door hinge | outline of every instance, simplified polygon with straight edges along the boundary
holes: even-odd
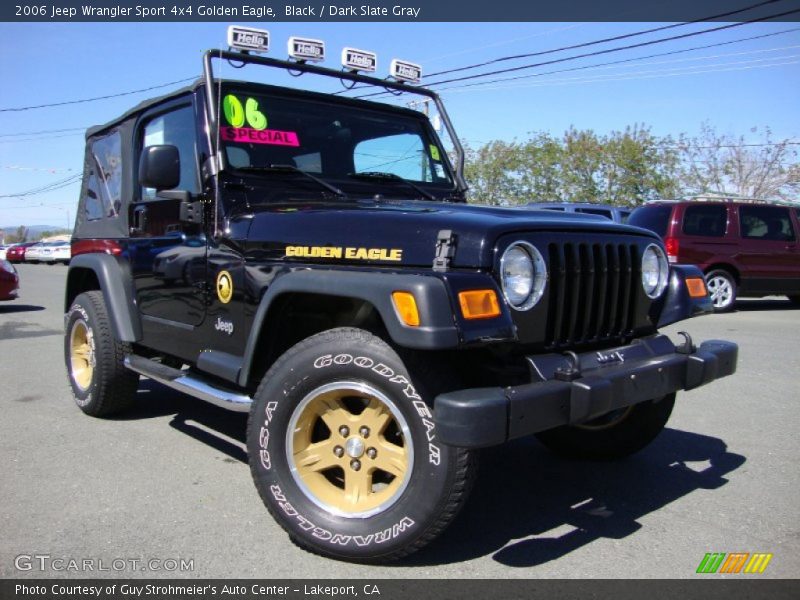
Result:
[[[451,261],[455,254],[456,237],[451,230],[442,230],[438,233],[436,245],[436,252],[433,264],[433,271],[447,271],[450,265]]]

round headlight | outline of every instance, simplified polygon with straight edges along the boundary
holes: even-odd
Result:
[[[547,276],[546,266],[541,254],[537,249],[527,242],[516,242],[506,249],[500,261],[501,280],[504,296],[511,307],[517,310],[527,310],[534,306],[541,298],[544,292]]]
[[[667,258],[663,250],[655,244],[651,244],[646,248],[642,257],[642,265],[641,269],[642,277],[642,285],[647,296],[652,299],[658,298],[663,293],[667,286],[669,273],[669,267]]]

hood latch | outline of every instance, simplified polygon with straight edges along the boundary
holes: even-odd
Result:
[[[451,261],[455,254],[456,244],[456,237],[451,230],[440,230],[437,237],[435,257],[433,263],[433,270],[438,272],[447,271]]]

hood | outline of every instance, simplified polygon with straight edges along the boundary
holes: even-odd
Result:
[[[249,254],[266,252],[270,258],[301,258],[308,262],[331,260],[338,263],[345,262],[411,266],[430,266],[434,258],[439,231],[450,230],[456,237],[456,252],[451,264],[453,268],[485,268],[491,266],[493,249],[499,237],[505,234],[539,232],[588,232],[655,237],[653,233],[639,228],[618,224],[600,216],[550,211],[492,207],[457,203],[443,203],[419,201],[359,201],[355,202],[287,204],[266,206],[263,210],[236,218],[231,223],[231,230],[240,232],[239,239],[245,239]]]

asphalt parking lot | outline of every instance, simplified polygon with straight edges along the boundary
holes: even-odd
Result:
[[[251,482],[244,446],[245,417],[206,405],[146,380],[141,383],[137,409],[113,421],[88,418],[74,405],[67,386],[62,351],[64,266],[20,265],[21,298],[0,304],[0,449],[0,577],[92,577],[433,578],[693,578],[707,552],[766,552],[774,555],[763,575],[732,575],[728,577],[798,577],[800,573],[800,436],[800,351],[800,311],[781,298],[741,301],[735,313],[702,317],[667,329],[668,334],[687,329],[697,341],[716,337],[740,344],[738,374],[680,396],[668,428],[643,452],[617,463],[576,462],[556,458],[532,439],[483,452],[481,472],[468,505],[448,531],[427,549],[394,566],[362,566],[320,558],[296,548],[265,510]],[[160,570],[130,566],[94,573],[39,568],[43,561],[17,559],[20,555],[111,562],[116,559],[159,560]],[[192,570],[165,570],[179,560],[191,561]]]

